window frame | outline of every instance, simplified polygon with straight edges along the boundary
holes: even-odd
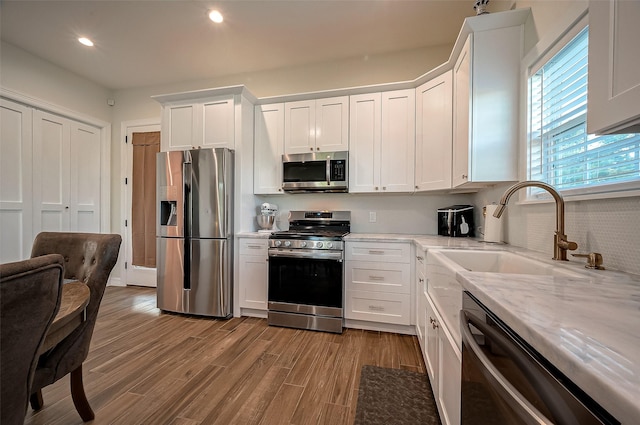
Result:
[[[531,112],[529,101],[529,79],[534,75],[554,56],[561,50],[582,31],[588,26],[588,11],[585,7],[565,29],[538,42],[525,56],[522,61],[522,84],[521,97],[523,101],[523,109],[521,121],[521,137],[520,174],[522,180],[528,180],[530,173],[530,116]],[[562,189],[558,190],[566,202],[596,199],[606,199],[636,196],[640,196],[640,179],[635,181],[603,184],[595,186],[576,189]],[[526,191],[521,191],[518,203],[526,204],[531,203],[541,203],[553,201],[551,197],[546,191],[536,193],[535,189],[528,187]]]

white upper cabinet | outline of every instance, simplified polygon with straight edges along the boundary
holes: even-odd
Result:
[[[345,151],[349,149],[349,96],[344,96],[330,98],[289,102],[285,103],[284,153],[289,154],[320,152]]]
[[[349,165],[350,192],[359,193],[414,192],[415,132],[415,89],[402,90],[351,96],[350,103],[350,136]]]
[[[254,176],[254,194],[282,194],[282,159],[284,144],[284,103],[260,105],[255,107]]]
[[[608,0],[590,0],[589,5],[589,45],[587,129],[589,133],[607,134],[612,133],[640,133],[640,49],[637,44],[640,39],[640,1]]]
[[[416,89],[416,146],[415,191],[424,191],[446,189],[451,189],[452,145],[452,74],[450,70],[442,75],[435,78]]]
[[[162,117],[161,151],[178,150],[185,150],[203,148],[218,148],[223,147],[234,149],[235,145],[234,136],[235,123],[234,116],[234,109],[235,103],[234,96],[226,96],[200,101],[186,101],[170,102],[163,104]]]
[[[483,28],[469,34],[453,68],[453,164],[452,187],[481,187],[498,182],[518,180],[517,154],[518,152],[519,122],[520,62],[522,56],[523,24],[488,29]]]

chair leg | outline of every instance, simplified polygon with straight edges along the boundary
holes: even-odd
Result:
[[[43,402],[42,392],[43,391],[39,390],[31,394],[30,399],[30,404],[33,410],[37,411],[38,410],[42,409],[44,403]]]
[[[84,390],[82,370],[82,364],[79,367],[72,371],[70,375],[71,393],[75,407],[83,421],[86,422],[93,420],[95,417],[94,413],[88,401]]]

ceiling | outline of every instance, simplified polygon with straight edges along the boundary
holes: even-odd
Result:
[[[208,79],[223,76],[375,55],[404,50],[453,44],[465,17],[475,15],[473,0],[286,0],[235,0],[231,1],[149,0],[110,1],[105,0],[61,1],[2,0],[0,7],[0,32],[2,40],[86,78],[112,90]],[[508,9],[514,1],[491,0],[488,9],[493,12]],[[223,23],[215,24],[208,19],[208,11],[214,8],[220,10],[225,18]],[[76,39],[81,36],[89,37],[96,45],[92,48],[83,47]]]

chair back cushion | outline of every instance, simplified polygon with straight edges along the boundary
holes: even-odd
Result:
[[[30,394],[39,351],[48,330],[60,306],[63,271],[63,258],[59,254],[46,256],[0,265],[0,395],[1,399],[0,414],[0,424],[23,424]]]
[[[121,241],[120,235],[114,234],[44,232],[37,235],[32,248],[32,257],[54,253],[62,255],[64,262],[64,277],[86,283],[90,290],[90,300],[86,310],[86,321],[50,351],[41,357],[34,381],[34,391],[54,382],[78,367],[83,363],[87,356],[92,335],[99,308],[109,276],[117,260]]]

